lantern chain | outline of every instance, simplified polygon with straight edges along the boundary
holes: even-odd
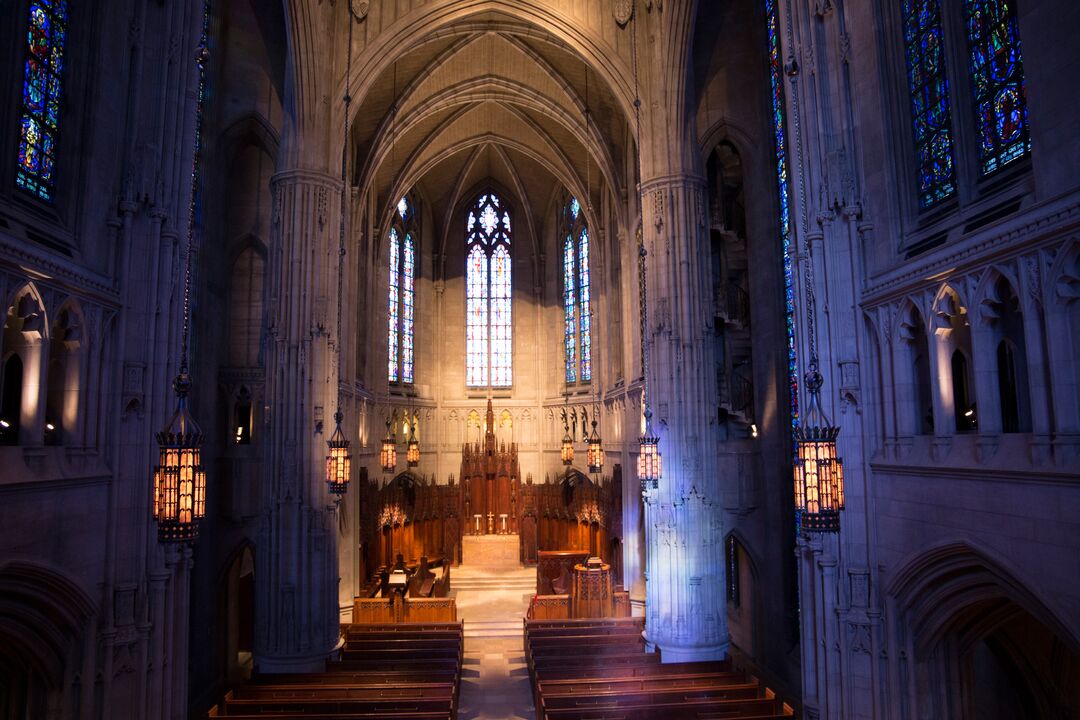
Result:
[[[199,160],[201,147],[206,78],[206,66],[209,58],[208,37],[210,10],[210,3],[205,1],[201,36],[196,55],[196,62],[198,70],[198,86],[196,98],[194,138],[191,175],[191,189],[188,209],[185,257],[181,351],[178,366],[178,376],[174,384],[174,389],[185,394],[190,386],[190,380],[188,376],[192,271],[196,199],[199,188]]]
[[[352,47],[353,43],[353,26],[356,21],[350,0],[347,1],[348,25],[346,55],[346,68],[343,101],[343,140],[341,162],[341,199],[337,272],[337,305],[336,332],[334,340],[335,348],[335,369],[337,378],[335,422],[339,427],[342,419],[340,392],[341,384],[341,360],[343,297],[343,274],[346,251],[346,226],[349,192],[349,186],[347,178],[351,96],[350,92]]]
[[[637,231],[638,249],[640,326],[641,340],[642,392],[642,402],[646,424],[646,433],[650,433],[652,412],[649,402],[648,386],[647,315],[647,305],[646,250],[642,228],[644,223],[641,184],[642,180],[641,159],[641,131],[640,110],[641,104],[639,86],[638,55],[636,37],[637,18],[635,13],[631,30],[631,55],[635,94],[634,102],[635,124],[636,161],[639,209],[639,223]]]

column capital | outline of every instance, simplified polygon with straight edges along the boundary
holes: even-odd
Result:
[[[289,183],[305,183],[319,185],[340,191],[341,185],[341,179],[327,172],[298,168],[276,172],[270,179],[271,186]]]

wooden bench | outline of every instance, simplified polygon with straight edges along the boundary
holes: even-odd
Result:
[[[453,685],[449,683],[412,683],[410,684],[350,686],[290,686],[268,685],[241,685],[226,695],[226,700],[308,700],[315,699],[358,700],[396,698],[432,698],[453,699]]]
[[[729,662],[676,663],[663,665],[657,653],[645,653],[641,618],[527,621],[524,625],[526,654],[536,705],[537,720],[734,720],[740,718],[792,717],[794,712],[751,675],[735,671]]]
[[[338,660],[327,661],[325,673],[262,674],[230,692],[208,715],[238,719],[285,720],[323,718],[357,720],[384,718],[388,720],[455,720],[459,695],[463,646],[463,631],[461,622],[434,622],[400,625],[343,625],[344,644]]]
[[[256,685],[266,685],[286,688],[295,687],[355,687],[378,686],[390,684],[408,685],[427,683],[446,683],[457,684],[459,674],[457,670],[441,671],[428,670],[415,671],[373,670],[358,672],[346,672],[333,669],[326,672],[270,675],[266,674],[255,676],[251,682]]]
[[[225,701],[226,715],[239,714],[264,715],[270,713],[301,713],[318,716],[360,713],[405,711],[450,713],[454,708],[450,697],[369,698],[363,699],[320,698],[290,699],[257,698],[235,699],[227,695]]]

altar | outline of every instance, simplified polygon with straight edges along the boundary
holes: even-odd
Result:
[[[466,535],[462,537],[462,564],[474,567],[497,568],[510,567],[517,568],[520,564],[520,545],[519,536],[515,533],[500,534]]]

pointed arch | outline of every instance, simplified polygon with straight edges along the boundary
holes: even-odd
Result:
[[[416,304],[416,285],[419,235],[418,210],[413,198],[407,194],[400,197],[394,205],[389,229],[387,233],[389,265],[388,288],[388,350],[387,373],[388,381],[393,384],[412,385],[415,379],[415,344],[414,339]]]
[[[513,383],[512,248],[513,235],[511,210],[494,191],[486,191],[479,194],[465,212],[466,252],[466,386],[471,387],[509,388]]]

